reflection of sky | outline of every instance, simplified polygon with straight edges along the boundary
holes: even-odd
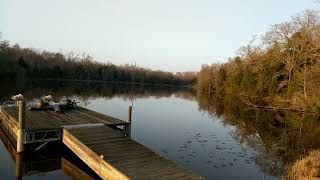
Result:
[[[204,176],[211,178],[233,179],[240,177],[247,179],[262,179],[265,175],[269,179],[274,179],[263,174],[255,164],[253,158],[255,155],[255,151],[244,144],[240,144],[232,138],[234,128],[223,124],[219,118],[212,118],[206,113],[199,112],[197,102],[177,98],[172,96],[167,98],[148,98],[138,99],[133,103],[132,136],[133,138],[164,156],[179,163],[179,164]],[[109,100],[99,99],[93,101],[86,107],[125,120],[127,119],[127,107],[132,103],[117,97]]]
[[[235,128],[225,124],[222,119],[209,115],[205,112],[200,112],[197,102],[176,97],[177,93],[172,95],[165,93],[168,97],[164,97],[156,96],[157,92],[154,92],[155,96],[144,95],[140,95],[133,101],[133,112],[132,137],[139,142],[154,150],[160,154],[170,159],[175,161],[179,164],[204,176],[211,178],[224,179],[234,179],[238,177],[243,177],[243,179],[262,179],[264,175],[260,170],[261,167],[257,166],[253,159],[256,155],[256,152],[245,144],[239,144],[239,140],[235,140],[237,134]],[[118,96],[105,98],[98,96],[83,98],[79,94],[75,94],[76,99],[86,101],[81,103],[81,106],[86,106],[91,109],[112,116],[125,120],[127,120],[128,106],[131,105],[131,101],[127,100],[128,94],[120,94],[116,95]],[[14,177],[15,167],[13,162],[5,151],[0,145],[0,176],[8,176],[8,179],[12,179],[11,176]],[[69,178],[62,170],[57,170],[53,172],[35,175],[26,178],[31,179],[55,179],[59,176],[59,179]],[[269,180],[273,178],[266,175]],[[71,94],[75,92],[69,92],[71,98]],[[4,166],[4,164],[9,164],[9,166]],[[186,95],[192,95],[187,92]],[[65,88],[60,91],[65,91]],[[63,94],[62,92],[56,94]]]

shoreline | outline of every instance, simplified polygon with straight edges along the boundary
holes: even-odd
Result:
[[[133,85],[141,85],[145,86],[145,85],[149,86],[166,87],[171,87],[188,88],[193,88],[193,86],[192,84],[188,85],[176,85],[170,84],[152,83],[132,82],[120,81],[115,81],[97,80],[88,80],[70,79],[63,79],[45,78],[29,78],[25,80],[28,81],[49,81],[66,82],[77,82],[82,83],[80,82],[91,83],[98,83],[115,84]]]

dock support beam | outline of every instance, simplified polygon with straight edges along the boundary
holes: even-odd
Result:
[[[24,165],[23,162],[23,155],[21,152],[20,154],[16,154],[15,164],[16,166],[16,170],[15,168],[16,172],[16,180],[22,180],[23,172]]]
[[[128,111],[128,122],[131,123],[132,115],[132,106],[129,106]]]
[[[25,149],[24,141],[25,125],[25,102],[23,98],[18,100],[19,113],[18,120],[18,125],[17,142],[17,153],[20,153],[24,151]]]
[[[126,136],[130,137],[131,135],[131,128],[132,114],[132,106],[129,106],[128,109],[128,122],[129,124],[124,125],[124,131]]]

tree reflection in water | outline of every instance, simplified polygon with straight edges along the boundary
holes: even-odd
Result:
[[[119,84],[67,82],[43,81],[45,82],[29,82],[24,85],[17,86],[15,83],[3,83],[5,88],[0,88],[0,102],[7,101],[12,94],[23,93],[29,100],[47,94],[51,94],[56,100],[60,100],[66,97],[75,97],[82,102],[82,105],[87,105],[93,100],[98,98],[111,99],[117,97],[131,101],[137,99],[150,97],[157,98],[170,97],[172,96],[193,101],[197,101],[199,110],[208,113],[213,117],[220,117],[225,125],[231,126],[235,127],[232,136],[238,142],[249,146],[255,149],[256,153],[252,160],[260,167],[261,171],[270,175],[278,177],[283,176],[286,171],[287,167],[310,151],[318,148],[320,144],[320,128],[319,117],[309,114],[304,114],[293,112],[276,111],[263,109],[253,109],[241,102],[238,98],[228,95],[222,95],[214,97],[209,97],[201,95],[191,88],[176,87],[162,86],[164,87],[154,86],[133,85]]]
[[[319,138],[320,132],[320,128],[319,117],[312,114],[304,114],[293,112],[276,111],[264,109],[253,109],[241,102],[238,98],[230,96],[210,97],[210,98],[197,94],[197,99],[200,110],[209,112],[213,116],[221,117],[224,119],[223,123],[236,127],[233,134],[233,138],[237,140],[238,142],[247,144],[255,149],[257,153],[254,159],[255,163],[260,167],[262,171],[273,176],[284,176],[287,168],[292,165],[292,163],[304,156],[310,151],[319,148],[320,142]]]

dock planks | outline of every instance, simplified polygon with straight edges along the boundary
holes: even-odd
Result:
[[[25,134],[26,140],[25,144],[31,143],[46,142],[60,140],[97,174],[104,179],[203,179],[203,178],[181,167],[175,163],[163,157],[137,142],[125,136],[111,127],[131,124],[122,120],[92,111],[86,108],[78,107],[77,109],[65,111],[61,114],[50,111],[30,111],[26,110],[25,114],[26,118],[26,123]],[[18,115],[18,107],[13,106],[11,107],[0,107],[0,118],[2,121],[2,127],[15,138],[17,137]],[[33,139],[32,136],[40,136],[40,139]],[[53,133],[58,136],[47,136]]]
[[[103,179],[180,179],[203,179],[203,178],[179,166],[173,162],[148,149],[146,147],[114,130],[102,124],[98,126],[81,126],[78,128],[75,126],[71,128],[65,127],[63,131],[63,143],[71,150]]]
[[[129,123],[119,119],[95,112],[88,109],[82,107],[78,107],[78,108],[71,110],[64,111],[64,113],[57,113],[53,111],[47,110],[49,111],[30,111],[26,110],[26,131],[40,131],[47,130],[62,129],[63,126],[68,125],[91,124],[98,123],[102,123],[110,126],[114,126],[125,125]],[[18,118],[18,106],[13,106],[11,107],[0,107],[0,112],[8,119],[12,119],[13,123],[17,124]]]

